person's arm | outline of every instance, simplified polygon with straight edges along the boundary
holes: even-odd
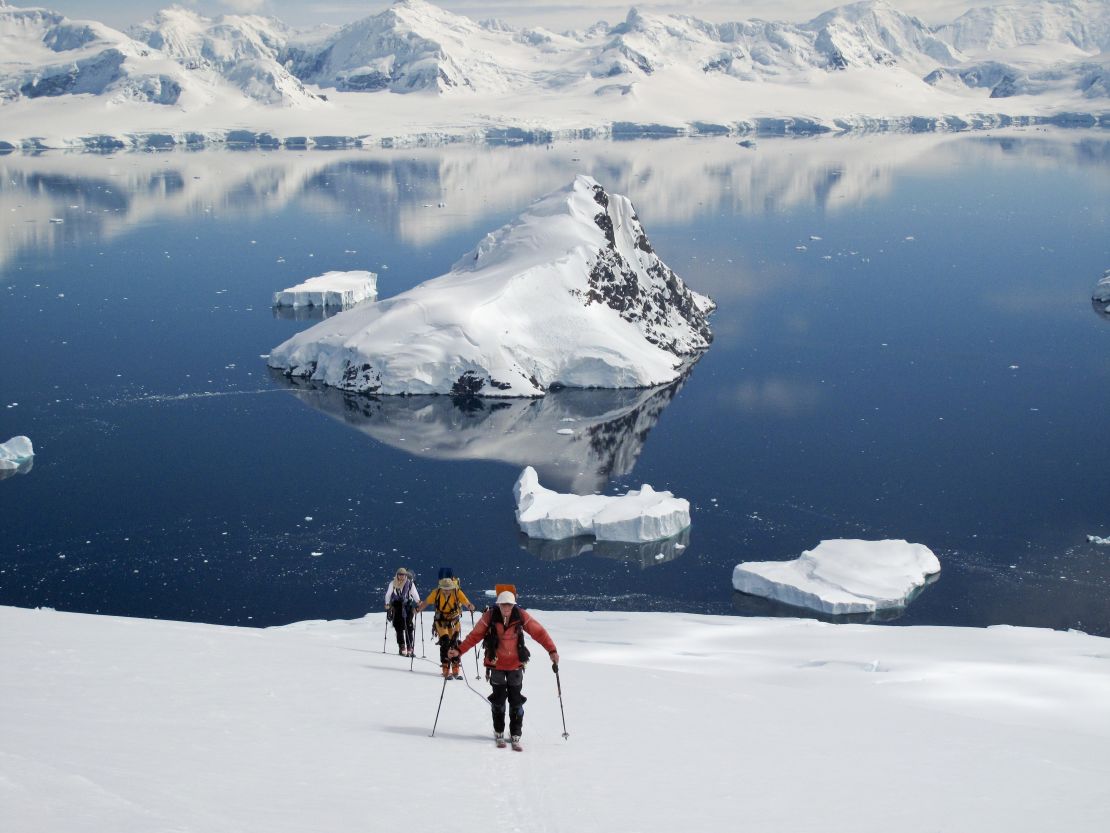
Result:
[[[470,601],[464,592],[460,588],[458,591],[461,601],[462,605],[472,612],[475,610],[475,607]]]
[[[419,604],[421,600],[418,592],[414,582],[410,583],[409,596],[414,604]]]
[[[437,588],[432,590],[426,599],[418,604],[416,610],[420,612],[433,603],[437,593],[439,592]]]
[[[540,623],[533,617],[525,611],[521,611],[522,615],[522,628],[547,651],[552,663],[557,665],[559,661],[559,656],[554,642],[548,633]]]
[[[390,608],[392,589],[392,583],[388,583],[386,588],[384,596],[384,604],[386,609]]]
[[[461,642],[457,651],[454,649],[449,650],[449,656],[458,656],[465,653],[476,644],[483,639],[490,626],[491,618],[491,612],[488,610],[483,614],[467,637]]]

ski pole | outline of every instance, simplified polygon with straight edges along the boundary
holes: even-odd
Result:
[[[415,657],[415,653],[413,649],[414,633],[414,622],[406,620],[406,643],[409,650],[410,660],[410,672],[413,671]],[[415,613],[413,613],[413,620],[415,617]]]
[[[388,610],[387,611],[385,623],[385,627],[383,633],[383,648],[382,653],[385,654],[386,652],[386,645],[388,634],[389,625],[389,621]]]
[[[553,663],[552,668],[556,677],[557,689],[563,726],[564,730],[562,736],[565,740],[569,738],[569,734],[566,729],[565,714],[563,704],[561,689],[561,685],[559,673],[559,668],[557,663]]]
[[[430,737],[434,737],[435,730],[438,723],[438,719],[442,705],[446,684],[448,677],[444,675],[443,685],[441,689],[441,696],[440,698],[434,725]]]
[[[422,646],[422,659],[426,658],[426,647],[425,642],[423,621],[422,610],[420,612],[421,642]]]
[[[476,675],[475,679],[480,681],[481,677],[479,667],[478,655],[477,646],[475,648],[474,654],[476,670]],[[472,631],[475,626],[474,617],[474,613],[471,609],[470,613],[472,625]]]

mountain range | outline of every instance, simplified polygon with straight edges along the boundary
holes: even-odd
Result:
[[[930,27],[883,0],[868,0],[832,9],[804,24],[753,20],[714,24],[688,15],[651,14],[632,8],[622,22],[562,33],[455,15],[423,0],[401,0],[384,11],[340,27],[298,31],[271,17],[230,15],[210,19],[177,5],[123,32],[94,21],[75,21],[45,9],[16,7],[0,0],[0,140],[10,148],[67,145],[154,146],[224,141],[277,145],[352,144],[463,138],[543,140],[559,136],[823,131],[854,129],[946,129],[1044,121],[1110,123],[1110,73],[1106,51],[1110,38],[1110,0],[1050,0],[975,8],[942,27]]]

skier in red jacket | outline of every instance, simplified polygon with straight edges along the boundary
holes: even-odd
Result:
[[[519,750],[526,698],[522,693],[524,667],[529,657],[529,650],[525,647],[523,633],[527,633],[547,651],[553,666],[557,666],[559,658],[554,642],[540,623],[516,604],[515,593],[505,589],[496,597],[496,605],[488,608],[457,650],[451,649],[448,655],[459,656],[483,640],[485,652],[484,662],[492,691],[488,698],[492,708],[492,716],[495,739],[499,747],[505,747],[505,705],[507,699],[509,706],[509,731],[513,748]]]

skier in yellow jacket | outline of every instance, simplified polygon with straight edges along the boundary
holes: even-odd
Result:
[[[434,606],[435,612],[433,626],[440,649],[441,667],[443,677],[462,680],[461,663],[458,656],[452,658],[447,654],[452,648],[457,650],[461,633],[461,612],[464,607],[472,612],[476,609],[460,587],[457,579],[450,568],[440,568],[438,586],[430,592],[426,599],[417,606],[417,611],[422,611],[425,607]]]

